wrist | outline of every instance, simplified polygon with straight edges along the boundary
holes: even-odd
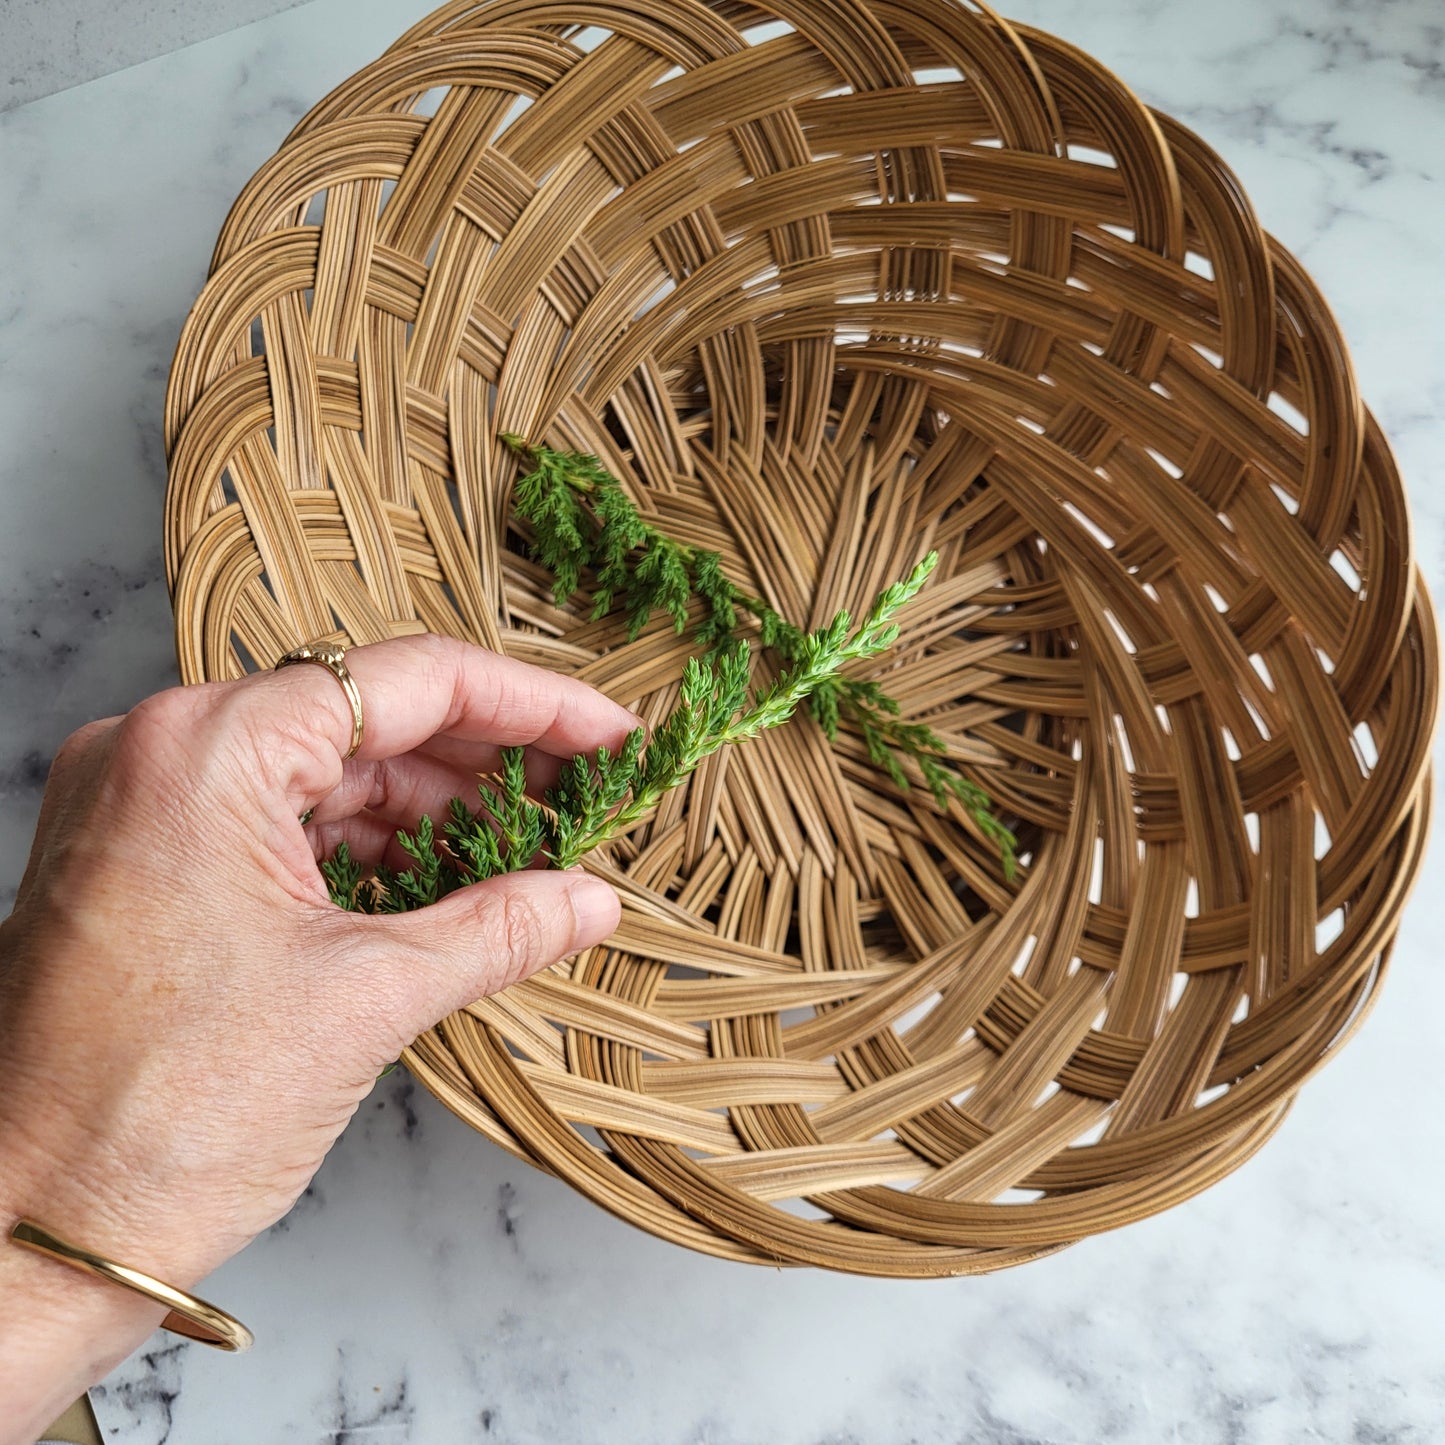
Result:
[[[146,1247],[134,1205],[124,1208],[123,1190],[98,1187],[108,1171],[100,1163],[101,1143],[78,1129],[66,1129],[61,1111],[9,1108],[0,1126],[0,1361],[0,1445],[28,1445],[81,1393],[108,1374],[152,1334],[165,1316],[164,1308],[133,1291],[16,1244],[10,1234],[19,1218],[29,1218],[57,1235],[123,1263],[164,1275],[171,1262]]]
[[[0,1105],[0,1212],[6,1232],[17,1217],[30,1217],[56,1233],[169,1278],[187,1289],[206,1272],[207,1263],[192,1259],[186,1231],[174,1227],[168,1202],[159,1200],[145,1172],[135,1166],[146,1152],[126,1149],[101,1120],[87,1120],[84,1111],[67,1108],[53,1094],[47,1099],[21,1077]]]
[[[0,1399],[6,1403],[0,1425],[0,1445],[29,1445],[81,1393],[108,1374],[156,1329],[165,1311],[142,1296],[20,1247],[9,1238],[16,1217],[8,1205],[0,1215],[0,1382]]]
[[[45,946],[15,930],[16,916],[0,924],[0,986],[7,968],[25,985],[7,1000],[18,1019],[23,1004],[31,1039],[50,1040],[50,1047],[21,1048],[11,1060],[6,1090],[0,1096],[0,1243],[8,1248],[8,1231],[17,1216],[30,1217],[56,1233],[189,1290],[224,1259],[187,1213],[185,1189],[161,1186],[161,1161],[177,1153],[164,1131],[165,1110],[136,1105],[164,1092],[147,1074],[145,1056],[123,1047],[79,1051],[67,1038],[66,1025],[50,996],[63,994],[56,957],[92,955],[100,944],[73,912],[54,923]]]

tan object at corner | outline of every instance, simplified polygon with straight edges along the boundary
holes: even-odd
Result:
[[[65,1442],[65,1445],[103,1445],[102,1438],[88,1395],[80,1398],[43,1434],[42,1439],[48,1441]]]

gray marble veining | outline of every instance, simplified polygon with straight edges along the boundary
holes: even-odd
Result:
[[[638,1233],[482,1141],[403,1077],[380,1084],[294,1213],[206,1285],[257,1330],[257,1350],[238,1360],[159,1336],[106,1383],[97,1407],[116,1445],[265,1442],[374,1445],[575,1440],[591,1445],[1096,1445],[1290,1445],[1311,1441],[1430,1445],[1445,1438],[1445,1257],[1438,1200],[1445,1194],[1445,1117],[1435,1106],[1445,975],[1436,964],[1445,877],[1437,855],[1407,919],[1379,1007],[1357,1040],[1308,1087],[1278,1137],[1240,1173],[1176,1211],[1000,1277],[921,1284],[744,1269],[686,1253]],[[159,556],[161,399],[172,346],[230,199],[315,97],[376,53],[426,8],[399,0],[316,0],[298,10],[0,117],[0,907],[19,875],[50,751],[83,718],[120,710],[172,677],[169,613]],[[1207,7],[1152,0],[1034,0],[1014,12],[1076,42],[1202,134],[1237,168],[1267,227],[1304,259],[1340,316],[1366,395],[1390,434],[1410,491],[1421,556],[1436,596],[1445,596],[1445,258],[1445,200],[1438,146],[1445,131],[1445,27],[1436,0],[1225,0]]]

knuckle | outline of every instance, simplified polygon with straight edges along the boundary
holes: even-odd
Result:
[[[133,726],[170,726],[178,715],[183,701],[182,689],[172,688],[148,696],[135,705],[127,716],[126,723]]]
[[[237,770],[232,765],[236,749],[236,736],[228,724],[225,708],[231,695],[229,684],[200,684],[168,689],[142,700],[123,719],[117,734],[117,763],[129,767],[143,766],[148,772],[158,768],[171,775],[184,774],[195,783],[211,777],[230,779]]]
[[[514,966],[524,967],[541,960],[545,950],[547,932],[540,914],[533,901],[528,897],[509,894],[504,901],[502,919],[507,952]]]
[[[461,701],[464,688],[466,645],[454,638],[428,632],[418,638],[428,675],[426,681],[428,690],[450,699],[445,711],[445,726],[450,726],[461,710]]]
[[[316,701],[320,694],[316,680],[306,675],[320,670],[308,667],[287,670],[296,675],[276,680],[276,674],[263,674],[264,685],[248,686],[249,678],[223,699],[217,711],[222,734],[247,757],[259,776],[267,776],[281,759],[319,786],[334,788],[340,781],[344,770],[329,728],[319,718]]]
[[[513,890],[493,893],[484,905],[483,923],[499,946],[502,955],[498,987],[504,987],[518,980],[538,965],[548,960],[549,929],[533,898]]]
[[[435,633],[429,632],[415,635],[408,639],[408,646],[429,675],[427,680],[432,683],[452,678],[460,669],[464,646],[458,639]]]
[[[493,728],[513,708],[509,688],[504,679],[494,679],[478,693],[479,666],[485,668],[487,659],[497,659],[497,654],[478,644],[442,634],[424,633],[407,640],[415,650],[424,672],[423,686],[430,695],[446,699],[439,730],[446,731],[465,713],[473,713],[483,728]]]
[[[423,656],[436,661],[449,661],[455,658],[460,649],[460,643],[455,639],[432,631],[414,635],[411,643]]]
[[[141,760],[153,764],[171,755],[186,732],[186,708],[181,689],[170,689],[142,700],[122,719],[117,736],[117,762],[124,767]]]
[[[108,719],[89,722],[76,729],[66,737],[55,754],[52,766],[52,771],[64,771],[73,767],[90,752],[95,743],[111,731],[116,725],[116,719]]]

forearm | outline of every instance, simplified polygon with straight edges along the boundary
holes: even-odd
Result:
[[[6,1197],[0,1220],[4,1236],[0,1241],[0,1445],[31,1445],[77,1396],[108,1373],[143,1342],[159,1323],[165,1311],[145,1298],[105,1281],[84,1275],[52,1259],[25,1250],[10,1241],[8,1232],[23,1209],[57,1230],[70,1229],[78,1239],[85,1228],[80,1220],[60,1222],[45,1211],[43,1200],[12,1203],[8,1159],[0,1145],[0,1177]]]

